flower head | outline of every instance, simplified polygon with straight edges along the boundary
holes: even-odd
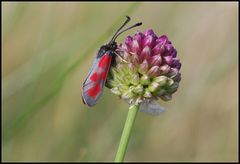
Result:
[[[130,103],[139,103],[145,100],[157,99],[160,98],[165,101],[171,100],[173,93],[177,91],[181,77],[179,71],[181,67],[181,63],[177,57],[177,52],[170,41],[166,35],[158,36],[154,33],[152,29],[147,29],[144,33],[138,32],[133,36],[127,36],[124,43],[119,45],[117,52],[120,56],[116,56],[116,63],[111,69],[107,81],[106,86],[109,87],[114,94],[118,95],[125,100]]]

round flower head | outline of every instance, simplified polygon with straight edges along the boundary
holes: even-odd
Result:
[[[129,103],[141,103],[142,101],[155,100],[159,98],[165,101],[171,100],[173,93],[177,91],[181,77],[179,71],[181,67],[181,63],[177,57],[177,52],[171,43],[166,35],[158,36],[154,33],[152,29],[147,29],[144,33],[138,32],[133,36],[127,36],[124,43],[119,45],[117,51],[116,62],[111,68],[106,84],[107,87],[111,89],[114,94],[118,95]]]

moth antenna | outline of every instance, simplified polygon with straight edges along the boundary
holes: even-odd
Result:
[[[131,26],[117,34],[115,37],[115,38],[112,39],[112,41],[116,41],[114,40],[121,34],[126,31],[136,27],[139,26],[143,25],[142,24],[142,22],[138,22],[140,23],[137,23],[132,26]]]
[[[128,16],[126,16],[127,19],[126,20],[123,24],[115,33],[110,42],[115,41],[113,40],[114,38],[121,29],[132,19]]]

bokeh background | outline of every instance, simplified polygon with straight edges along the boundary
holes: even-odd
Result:
[[[134,34],[136,30],[143,31],[151,26],[158,35],[167,34],[178,51],[178,55],[182,63],[182,79],[178,92],[174,94],[172,101],[168,102],[159,101],[168,110],[158,116],[151,116],[144,113],[139,113],[136,120],[125,160],[127,161],[238,161],[238,3],[164,3],[152,2],[134,3],[130,2],[82,3],[67,2],[63,3],[20,3],[2,2],[2,9],[2,156],[4,161],[113,161],[116,153],[127,112],[128,105],[105,88],[103,96],[95,107],[89,108],[82,103],[81,96],[81,86],[99,47],[110,39],[114,32],[122,23],[127,15],[132,16],[132,23],[142,21],[143,25],[120,36],[117,41],[122,42],[126,36]]]

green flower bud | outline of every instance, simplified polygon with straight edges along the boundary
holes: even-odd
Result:
[[[171,93],[173,93],[177,91],[179,84],[180,83],[176,82],[168,88],[168,92]]]
[[[150,92],[156,92],[159,88],[160,90],[160,84],[156,82],[152,82],[149,86],[148,88]]]
[[[144,95],[142,95],[146,98],[151,98],[152,96],[152,95],[148,88],[146,88],[144,92]]]
[[[143,102],[142,98],[140,97],[139,96],[136,100],[136,104],[139,104]]]
[[[139,84],[135,87],[134,88],[133,92],[139,95],[143,94],[144,89],[142,85],[140,84]]]
[[[165,85],[169,86],[173,85],[174,81],[170,78],[167,78],[167,84]]]
[[[167,101],[171,100],[172,99],[172,95],[170,94],[167,94],[160,96],[162,100]]]
[[[106,87],[111,89],[112,88],[118,85],[117,81],[111,80],[108,79],[106,83],[105,84]]]
[[[129,86],[127,85],[122,84],[118,85],[118,88],[121,93],[127,92],[129,90]]]
[[[121,95],[123,97],[121,98],[128,99],[132,99],[134,97],[134,93],[130,90],[129,90],[125,92]]]
[[[160,76],[156,77],[152,80],[155,82],[159,83],[160,86],[164,86],[167,82],[168,78],[165,76]]]
[[[138,85],[140,80],[139,77],[138,73],[135,73],[134,75],[133,73],[130,79],[130,83],[134,85]]]
[[[167,94],[167,91],[165,89],[161,89],[159,90],[154,94],[159,97],[160,96],[165,95],[163,94]]]
[[[113,87],[115,88],[111,88],[111,92],[117,95],[121,95],[121,93],[117,87]]]
[[[140,83],[143,85],[148,85],[150,83],[150,79],[148,75],[143,75],[140,80]]]
[[[132,73],[137,73],[137,70],[135,66],[131,63],[129,63],[128,66],[129,71]]]

